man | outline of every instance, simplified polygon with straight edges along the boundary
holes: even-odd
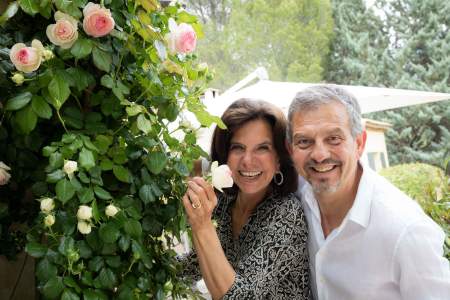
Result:
[[[419,300],[450,299],[450,276],[449,263],[443,256],[443,243],[445,236],[440,227],[427,216],[415,202],[359,161],[364,149],[366,137],[361,120],[360,108],[355,98],[343,89],[333,85],[322,85],[312,87],[298,93],[290,105],[288,116],[288,145],[293,160],[299,173],[306,181],[299,191],[304,207],[309,227],[309,248],[312,289],[316,300],[342,300],[398,299]]]

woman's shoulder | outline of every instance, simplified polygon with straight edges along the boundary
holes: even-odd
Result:
[[[303,208],[300,200],[292,193],[284,195],[274,195],[270,202],[270,211],[278,218],[285,218],[289,216],[290,220],[291,218],[298,219],[303,218]]]

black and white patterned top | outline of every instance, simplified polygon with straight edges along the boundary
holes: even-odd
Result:
[[[231,210],[236,199],[236,195],[218,194],[218,205],[213,213],[218,225],[217,230],[220,241],[226,256],[236,273],[235,281],[223,298],[224,299],[310,299],[307,242],[307,226],[300,201],[292,194],[284,197],[273,195],[268,197],[262,202],[258,206],[242,230],[237,240],[233,239],[232,231]],[[193,252],[182,260],[184,268],[183,275],[189,275],[198,280],[201,276],[195,252]]]

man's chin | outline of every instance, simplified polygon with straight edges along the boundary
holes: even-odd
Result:
[[[309,183],[311,184],[314,194],[318,194],[323,195],[332,194],[336,192],[339,186],[339,182],[335,184],[331,184],[322,182],[313,182]]]

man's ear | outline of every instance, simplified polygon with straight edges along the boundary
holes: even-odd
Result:
[[[356,137],[357,149],[358,154],[359,158],[361,157],[364,151],[367,138],[367,133],[364,129],[364,131]]]

